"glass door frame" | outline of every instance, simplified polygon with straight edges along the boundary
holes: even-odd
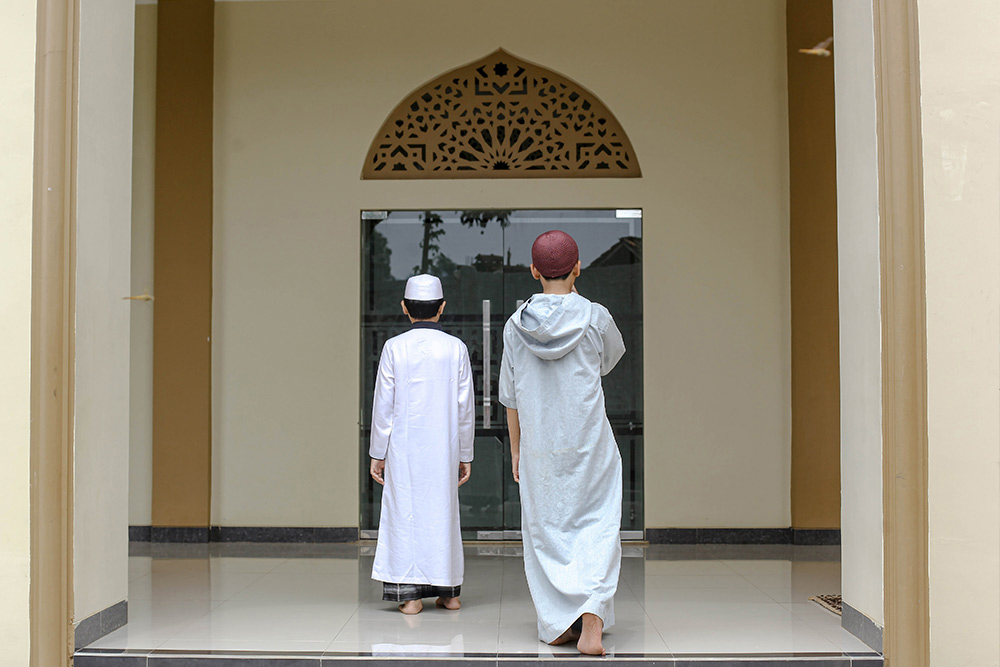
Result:
[[[499,447],[500,478],[499,485],[502,526],[474,526],[467,530],[463,520],[463,538],[483,541],[520,540],[520,516],[519,495],[510,470],[511,463],[504,408],[496,399],[503,326],[512,311],[524,299],[515,299],[507,293],[512,287],[510,270],[516,270],[525,298],[536,290],[526,274],[527,266],[511,265],[511,247],[508,238],[508,226],[521,221],[508,219],[499,225],[499,256],[491,254],[477,254],[476,271],[490,270],[479,266],[482,257],[499,262],[500,297],[498,308],[491,299],[482,299],[482,347],[475,344],[480,341],[466,340],[473,358],[473,375],[476,380],[477,408],[476,420],[477,436],[477,459],[480,458],[481,439],[492,439],[488,446],[492,448]],[[531,209],[509,210],[489,209],[472,213],[485,214],[481,227],[487,227],[492,215],[502,213],[512,217],[521,214],[537,214],[547,223],[546,215],[568,215],[564,222],[571,225],[605,221],[610,218],[588,220],[583,218],[612,213],[616,219],[631,218],[638,224],[639,266],[633,278],[638,297],[633,296],[633,306],[637,306],[638,332],[632,339],[639,342],[631,352],[640,358],[630,371],[638,376],[638,418],[621,416],[612,423],[623,459],[623,539],[643,540],[643,493],[641,339],[642,306],[641,241],[642,209]],[[361,358],[360,380],[362,393],[367,393],[366,381],[372,354],[377,358],[381,345],[368,346],[367,321],[372,304],[369,289],[376,279],[369,245],[374,227],[394,214],[436,216],[439,223],[445,216],[451,223],[456,215],[461,215],[464,225],[469,211],[458,209],[391,209],[361,211],[361,263],[360,300],[361,330],[360,334]],[[370,431],[370,396],[362,396],[360,402],[359,429],[361,452],[359,472],[361,476],[359,523],[362,539],[376,538],[380,495],[368,473],[368,435]],[[456,316],[462,318],[462,325],[452,325],[467,332],[463,340],[471,334],[471,316],[468,312]],[[473,477],[494,474],[473,465]],[[613,312],[620,304],[606,303],[617,299],[599,300]],[[449,314],[447,306],[443,322],[449,330]],[[400,311],[400,332],[407,327]],[[599,256],[603,257],[613,250],[613,246]],[[450,290],[446,288],[444,297],[448,300]],[[525,243],[525,236],[518,244],[518,248]],[[491,452],[489,459],[495,465],[494,457]],[[422,262],[427,262],[426,250]],[[530,288],[525,291],[525,280]],[[420,264],[412,269],[419,271]],[[529,230],[533,240],[534,230]],[[530,264],[530,240],[528,246]]]

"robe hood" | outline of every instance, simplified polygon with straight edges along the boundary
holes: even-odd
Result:
[[[590,301],[574,293],[566,295],[535,294],[515,312],[511,319],[515,330],[529,350],[539,358],[549,360],[559,359],[574,350],[583,338],[590,325],[593,305]]]

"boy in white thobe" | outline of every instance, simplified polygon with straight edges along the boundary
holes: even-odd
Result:
[[[614,624],[613,600],[619,577],[622,480],[621,458],[606,413],[601,378],[612,370],[625,351],[622,337],[607,309],[580,296],[573,285],[581,270],[577,245],[569,235],[555,230],[540,235],[532,247],[532,275],[542,283],[543,293],[534,295],[517,310],[505,325],[498,400],[507,407],[514,479],[518,481],[521,499],[525,573],[538,618],[539,639],[557,645],[575,640],[582,654],[603,654],[602,631]]]
[[[413,325],[409,331],[389,339],[382,348],[375,388],[370,449],[372,478],[384,485],[378,538],[372,578],[383,582],[383,599],[399,602],[402,613],[415,614],[422,610],[421,597],[436,597],[438,606],[457,610],[464,569],[457,489],[469,479],[473,457],[474,405],[471,367],[467,347],[461,340],[444,332],[438,322],[445,305],[440,279],[422,274],[408,279],[401,308]]]

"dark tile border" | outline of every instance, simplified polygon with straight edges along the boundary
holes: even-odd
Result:
[[[842,602],[842,627],[855,636],[868,646],[880,654],[883,652],[883,628],[877,624],[870,618],[847,603]]]
[[[645,533],[649,544],[773,544],[784,545],[792,543],[792,529],[772,528],[666,528],[659,529],[648,528]]]
[[[841,531],[838,529],[792,529],[793,533],[793,544],[797,545],[812,546],[832,546],[841,544]]]
[[[322,667],[322,656],[314,656],[290,657],[286,654],[282,657],[261,657],[257,656],[237,657],[199,656],[192,653],[187,655],[173,656],[157,655],[153,653],[148,657],[147,666],[152,667]]]
[[[851,667],[851,658],[843,656],[819,656],[810,658],[792,657],[774,657],[770,659],[757,656],[724,658],[708,654],[690,658],[682,657],[675,657],[672,667]]]
[[[248,542],[271,543],[340,543],[358,541],[359,530],[354,527],[225,527],[213,526],[210,532],[212,542]]]
[[[649,528],[645,531],[648,544],[698,545],[711,544],[791,545],[827,546],[840,544],[840,530],[777,528]]]
[[[210,528],[129,526],[129,542],[177,543],[237,542],[258,543],[340,543],[353,542],[359,540],[359,530],[354,527],[242,527],[214,526]],[[836,546],[841,544],[840,530],[834,529],[751,528],[650,528],[645,531],[648,544],[687,545],[713,545],[737,544],[760,545]]]
[[[129,526],[128,530],[129,542],[150,542],[152,531],[151,526]]]
[[[74,647],[78,649],[96,641],[123,626],[127,623],[128,614],[127,607],[127,600],[123,600],[80,621],[74,629]]]
[[[157,543],[207,543],[209,540],[209,532],[208,528],[198,527],[164,527],[154,526],[150,528],[150,542]]]
[[[200,527],[183,527],[129,526],[129,542],[144,543],[229,543],[235,542],[300,544],[343,543],[358,541],[359,530],[355,527],[230,527],[226,526]]]

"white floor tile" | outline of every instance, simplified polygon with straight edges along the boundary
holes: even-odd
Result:
[[[387,655],[434,653],[519,653],[545,656],[576,655],[575,646],[550,647],[537,640],[536,616],[519,554],[478,556],[468,549],[461,611],[438,610],[429,598],[421,615],[405,616],[381,599],[382,583],[370,579],[371,558],[259,558],[237,557],[195,558],[130,558],[129,625],[96,642],[93,647],[190,650],[333,651]],[[811,594],[840,592],[839,563],[778,560],[652,560],[624,558],[615,606],[617,624],[606,632],[604,642],[609,654],[820,651],[868,651],[867,647],[840,627],[840,619],[807,599]]]
[[[284,641],[320,641],[331,642],[337,633],[356,610],[356,603],[331,601],[323,603],[312,601],[280,602],[266,601],[239,601],[231,600],[220,605],[209,614],[177,633],[173,638],[179,640],[193,639],[207,641],[221,640],[228,641],[254,641],[262,637]]]
[[[96,647],[117,648],[136,648],[153,649],[180,631],[206,616],[221,603],[216,601],[202,600],[148,600],[135,599],[129,601],[128,612],[128,623],[123,627],[107,635],[92,645]]]
[[[336,558],[301,558],[299,559],[288,559],[270,571],[276,573],[294,573],[317,574],[323,575],[328,574],[356,574],[362,579],[370,579],[370,569],[364,570],[356,559]]]
[[[130,582],[151,572],[152,562],[153,558],[143,557],[130,557],[128,565],[128,579]]]
[[[669,652],[669,648],[659,631],[648,617],[644,617],[639,621],[623,618],[616,613],[616,624],[605,632],[603,643],[605,650],[611,653],[639,653],[656,654]]]
[[[724,560],[720,562],[739,574],[750,575],[773,575],[790,574],[793,564],[790,560]]]
[[[320,640],[288,640],[266,636],[251,640],[224,640],[216,638],[201,638],[171,639],[161,644],[158,648],[162,650],[221,651],[236,651],[249,653],[263,651],[316,652],[324,652],[331,642]]]
[[[501,602],[498,592],[492,596],[485,596],[475,593],[466,594],[463,587],[463,594],[460,599],[462,604],[461,608],[457,610],[449,610],[440,608],[435,605],[435,599],[429,598],[423,600],[424,610],[419,613],[421,617],[433,617],[437,620],[442,620],[446,617],[461,622],[490,622],[495,625],[499,622]],[[380,595],[373,597],[361,605],[357,615],[362,620],[386,620],[402,614],[398,610],[397,603],[390,601],[383,601]]]
[[[300,562],[308,559],[260,558],[224,557],[211,558],[211,566],[213,570],[232,572],[259,573],[263,574],[268,573],[274,570],[278,567],[288,562]]]
[[[356,650],[377,652],[451,652],[457,650],[467,652],[497,652],[498,627],[496,622],[461,622],[457,618],[440,615],[433,617],[425,612],[417,615],[407,616],[399,613],[391,614],[384,620],[361,620],[356,617],[349,620],[336,636],[330,650],[343,650],[339,647],[354,646]]]
[[[787,603],[783,605],[819,632],[842,651],[859,652],[867,652],[872,650],[868,646],[841,626],[841,617],[829,611],[812,601]]]
[[[282,603],[338,601],[356,606],[370,596],[372,589],[368,579],[363,579],[356,574],[325,574],[275,571],[261,576],[253,583],[232,596],[233,600]]]
[[[98,640],[88,645],[87,648],[106,648],[151,650],[159,647],[167,638],[161,633],[142,633],[126,626],[118,629]]]
[[[722,620],[715,618],[693,619],[686,622],[654,622],[662,637],[674,653],[759,653],[782,652],[834,652],[839,650],[820,633],[792,614],[772,615],[741,618],[737,620]]]
[[[754,585],[744,577],[737,574],[667,574],[663,575],[646,575],[641,586],[647,591],[666,589],[740,589],[749,588]]]
[[[155,565],[152,572],[129,582],[129,600],[151,599],[160,600],[182,599],[187,600],[228,600],[265,575],[257,573],[214,571],[206,567],[201,572],[167,571],[159,571]]]
[[[667,575],[715,575],[730,576],[734,575],[734,570],[721,561],[713,560],[681,561],[663,560],[652,560],[639,562],[645,564],[639,573],[647,577]]]

